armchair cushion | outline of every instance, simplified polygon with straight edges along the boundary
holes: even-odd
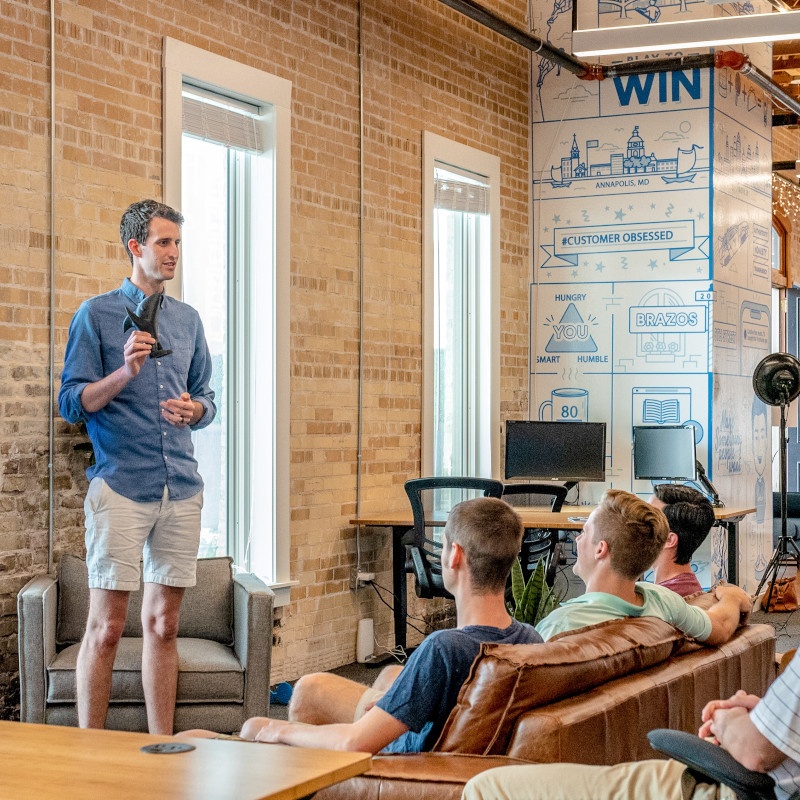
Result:
[[[242,704],[244,697],[244,668],[230,648],[216,642],[192,638],[179,638],[177,642],[179,663],[178,696],[180,703],[228,702]],[[120,640],[114,664],[111,696],[123,703],[145,703],[141,677],[142,655],[142,638],[126,637]],[[73,644],[59,652],[48,668],[47,703],[76,703],[75,671],[80,644]]]

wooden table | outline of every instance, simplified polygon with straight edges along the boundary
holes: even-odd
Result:
[[[370,754],[307,749],[239,741],[202,739],[182,739],[138,733],[107,731],[0,721],[0,797],[18,800],[152,800],[159,797],[174,800],[296,800],[340,781],[366,772],[371,766]],[[196,749],[190,752],[167,754],[142,753],[140,747],[160,742],[193,744]]]
[[[406,648],[407,584],[405,566],[405,548],[402,542],[403,535],[413,527],[413,518],[410,509],[406,512],[353,518],[349,520],[350,524],[365,527],[391,528],[392,534],[393,615],[396,647]],[[540,508],[526,508],[516,507],[526,529],[535,528],[554,531],[563,530],[580,530],[594,506],[582,505],[578,506],[563,506],[560,512],[545,511]],[[755,507],[739,508],[715,507],[715,516],[718,525],[727,531],[727,580],[732,583],[738,583],[738,551],[737,544],[739,523],[747,514],[755,512]],[[444,526],[445,519],[431,521],[430,526]]]

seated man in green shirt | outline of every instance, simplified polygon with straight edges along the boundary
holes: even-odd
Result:
[[[644,616],[654,616],[663,619],[693,638],[711,645],[720,645],[728,640],[740,622],[741,615],[751,611],[752,599],[741,588],[731,585],[720,585],[714,589],[718,602],[707,612],[689,604],[679,595],[667,588],[636,580],[652,565],[664,546],[669,532],[669,524],[663,512],[628,492],[610,489],[604,495],[599,505],[590,515],[580,535],[576,538],[577,558],[572,571],[586,583],[586,594],[567,601],[544,618],[535,628],[547,640],[558,633],[611,619]]]

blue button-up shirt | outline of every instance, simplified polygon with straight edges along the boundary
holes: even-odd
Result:
[[[215,416],[214,392],[210,389],[211,359],[199,315],[191,306],[164,295],[157,319],[158,339],[162,347],[173,351],[170,355],[145,361],[139,374],[105,407],[91,414],[82,407],[81,396],[84,388],[119,369],[124,363],[124,345],[129,335],[123,328],[128,308],[135,309],[146,296],[126,278],[120,289],[94,297],[82,303],[71,322],[58,400],[61,416],[70,423],[84,421],[94,450],[95,462],[87,471],[87,478],[102,477],[115,492],[137,502],[151,502],[161,500],[166,485],[171,499],[180,500],[193,496],[203,488],[203,482],[197,468],[189,427],[175,427],[162,418],[160,401],[176,399],[184,392],[203,405],[204,413],[192,429],[200,429],[211,423]]]

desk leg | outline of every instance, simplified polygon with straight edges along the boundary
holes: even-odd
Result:
[[[742,517],[723,520],[719,520],[718,525],[726,530],[727,536],[727,570],[726,581],[732,584],[739,585],[738,572],[738,531],[739,523]]]
[[[405,568],[406,558],[406,549],[402,542],[402,538],[409,528],[402,526],[394,526],[392,530],[392,562],[393,584],[393,611],[395,642],[395,647],[405,650],[407,641],[406,634],[407,600],[407,576]]]

